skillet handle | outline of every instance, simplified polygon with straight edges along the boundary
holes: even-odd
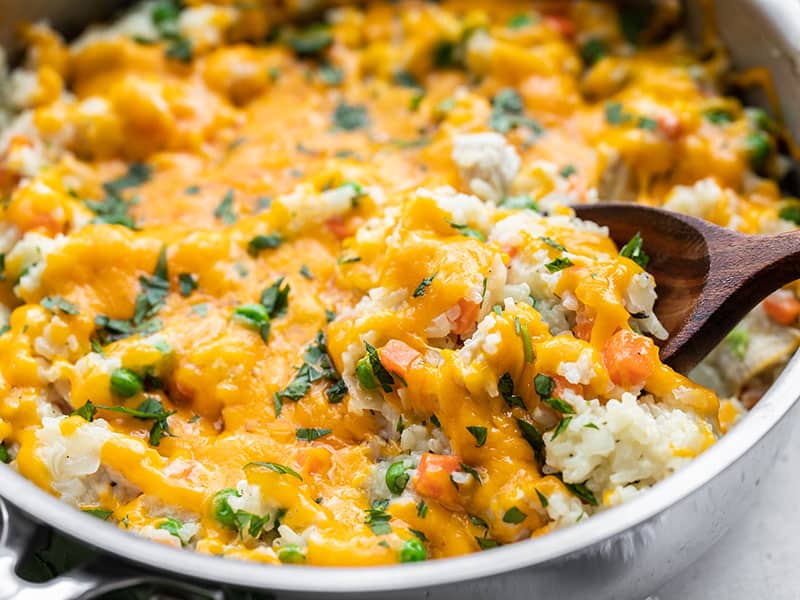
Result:
[[[14,572],[39,528],[20,512],[0,498],[0,600],[89,600],[110,592],[145,585],[155,586],[160,590],[168,591],[186,598],[201,598],[211,600],[225,600],[225,592],[147,572],[142,568],[130,566],[118,560],[100,556],[79,567],[69,571],[43,583],[32,583],[21,578]]]

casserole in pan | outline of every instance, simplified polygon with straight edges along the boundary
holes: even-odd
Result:
[[[266,36],[274,9],[148,4],[113,27],[84,33],[68,52],[43,25],[26,30],[34,51],[9,81],[14,114],[6,135],[5,276],[13,315],[2,339],[7,357],[4,460],[14,468],[0,471],[3,495],[35,518],[135,562],[205,580],[290,593],[409,595],[427,592],[519,595],[527,588],[598,596],[645,592],[708,546],[745,505],[725,499],[735,476],[742,496],[765,470],[791,405],[792,364],[768,387],[796,345],[797,300],[788,289],[757,310],[693,377],[701,388],[660,363],[651,338],[664,333],[653,313],[653,288],[640,238],[617,252],[600,229],[573,219],[563,203],[604,198],[649,200],[752,232],[791,227],[798,207],[773,184],[787,163],[776,151],[780,133],[768,115],[714,94],[726,64],[718,52],[693,63],[686,42],[664,36],[678,13],[670,2],[651,8],[586,4],[495,7],[488,15],[468,4],[335,9],[327,26],[300,24],[276,29],[266,46],[223,45]],[[770,51],[756,60],[773,68],[782,98],[793,85],[795,55],[771,17],[774,5],[741,3],[718,14],[723,35],[757,25]],[[54,503],[14,471],[94,516],[176,548],[172,550],[127,535]],[[86,569],[44,585],[79,588],[93,580]],[[185,545],[204,553],[274,563],[266,566],[176,551]],[[351,567],[469,556],[359,572]],[[754,411],[716,441],[763,394]],[[768,81],[757,70],[748,81]]]

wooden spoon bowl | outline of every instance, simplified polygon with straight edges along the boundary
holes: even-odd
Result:
[[[621,246],[639,232],[643,240],[643,249],[651,258],[646,270],[655,277],[658,297],[654,310],[670,336],[660,345],[660,359],[681,372],[687,372],[719,344],[750,310],[774,291],[800,277],[800,231],[769,235],[747,235],[717,226],[697,218],[657,208],[625,203],[600,203],[573,207],[577,216],[608,227],[612,239]]]

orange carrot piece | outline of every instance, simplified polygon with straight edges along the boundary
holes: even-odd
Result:
[[[764,309],[768,316],[774,321],[782,325],[791,325],[795,323],[800,313],[800,301],[797,300],[793,293],[787,290],[779,290],[766,298],[763,303]]]
[[[629,330],[624,329],[616,332],[605,344],[602,351],[602,358],[611,379],[615,384],[627,387],[641,385],[654,371],[656,364],[656,350],[652,340],[644,336],[639,335]]]
[[[415,490],[421,495],[434,499],[442,503],[453,505],[457,499],[456,490],[450,479],[451,474],[460,469],[461,457],[455,456],[426,453],[421,456],[414,482]]]
[[[392,339],[384,346],[378,350],[380,360],[383,366],[389,371],[405,377],[410,367],[415,360],[420,357],[420,353],[406,343],[396,339]]]

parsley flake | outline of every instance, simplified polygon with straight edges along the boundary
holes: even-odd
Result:
[[[480,448],[484,445],[487,439],[487,428],[480,426],[467,426],[466,428],[471,435],[475,438],[476,446]]]
[[[637,232],[630,241],[629,241],[621,248],[620,253],[621,256],[631,259],[642,268],[645,269],[649,263],[649,257],[643,250],[643,240],[639,232]]]
[[[332,431],[331,429],[313,428],[298,428],[296,431],[296,439],[300,441],[305,441],[309,442],[314,441],[322,437],[329,435]]]
[[[420,283],[415,290],[412,295],[415,299],[424,295],[427,289],[432,283],[438,273],[438,271],[428,277],[424,278]]]
[[[42,299],[41,304],[43,307],[54,313],[58,310],[65,314],[74,315],[78,315],[80,312],[79,308],[74,304],[59,296],[47,296]]]
[[[232,225],[237,221],[237,217],[234,211],[234,204],[235,192],[232,190],[228,190],[219,205],[215,209],[213,213],[214,217],[218,219],[227,225]]]
[[[299,473],[289,467],[279,463],[272,462],[254,461],[255,462],[250,462],[244,465],[244,469],[252,468],[253,467],[265,468],[279,474],[292,476],[302,481],[303,479]]]

